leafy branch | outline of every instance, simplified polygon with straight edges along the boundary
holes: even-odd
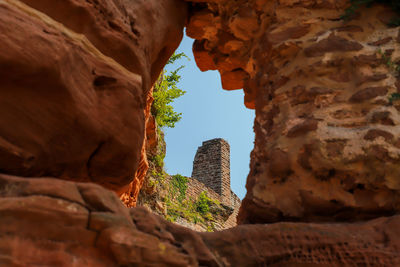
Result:
[[[181,78],[181,76],[177,73],[184,67],[183,65],[172,71],[168,72],[164,70],[157,81],[154,86],[153,96],[154,100],[151,111],[155,117],[157,124],[161,127],[168,127],[173,128],[177,122],[181,120],[182,114],[175,112],[173,107],[171,104],[174,100],[187,93],[179,88],[178,89],[178,84]],[[178,54],[173,54],[169,60],[166,65],[173,64],[178,60],[184,57],[188,58],[183,52]]]

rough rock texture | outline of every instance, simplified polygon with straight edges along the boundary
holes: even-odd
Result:
[[[186,5],[178,0],[156,1],[102,0],[97,1],[57,0],[2,0],[0,4],[0,75],[2,82],[0,93],[0,173],[34,177],[49,176],[72,180],[94,182],[120,192],[131,182],[141,160],[140,171],[146,168],[143,154],[146,115],[144,111],[148,102],[151,85],[172,53],[179,43],[186,18]],[[141,180],[139,172],[135,180]]]
[[[391,96],[400,90],[394,67],[400,56],[400,45],[397,38],[400,28],[390,28],[385,24],[392,15],[386,7],[377,5],[372,8],[364,8],[350,21],[339,20],[349,1],[294,1],[290,0],[272,1],[261,0],[247,1],[211,1],[194,1],[187,34],[196,39],[193,49],[200,70],[219,69],[224,89],[244,88],[246,106],[256,109],[255,131],[256,135],[255,147],[251,157],[251,170],[247,183],[248,191],[239,215],[239,222],[246,223],[289,221],[358,221],[398,213],[400,209],[400,188],[399,103],[391,102]]]
[[[177,266],[396,266],[400,265],[399,249],[400,245],[400,216],[382,218],[364,223],[344,224],[323,224],[281,223],[269,225],[243,225],[226,231],[211,233],[198,233],[168,222],[142,208],[129,209],[123,206],[116,194],[94,184],[78,183],[48,178],[22,178],[0,175],[0,266]]]
[[[196,39],[194,51],[200,70],[219,69],[225,89],[245,88],[245,105],[256,110],[256,139],[247,186],[248,192],[239,217],[242,222],[309,221],[365,221],[333,223],[279,223],[267,225],[242,225],[226,231],[200,234],[164,221],[142,209],[126,209],[115,193],[95,184],[59,180],[92,181],[122,193],[137,174],[128,195],[135,200],[146,166],[144,135],[151,134],[151,119],[146,112],[151,102],[150,87],[181,38],[186,16],[186,5],[180,0],[0,0],[0,74],[2,85],[0,92],[0,229],[0,266],[400,266],[400,216],[382,217],[399,212],[399,104],[390,97],[400,88],[393,67],[399,56],[399,29],[385,26],[391,13],[380,6],[365,10],[346,24],[338,19],[343,12],[346,1],[322,0],[195,0],[191,5],[187,33]]]
[[[158,144],[153,140],[157,139],[155,118],[151,113],[151,106],[154,100],[152,94],[154,89],[151,89],[147,96],[145,112],[145,126],[146,124],[144,140],[141,151],[141,155],[139,165],[135,173],[134,178],[127,188],[125,188],[118,191],[123,193],[120,194],[120,198],[127,207],[134,207],[136,206],[140,191],[146,178],[147,173],[149,169],[149,165],[148,158],[149,152],[153,150]]]
[[[221,138],[218,138],[205,141],[198,148],[193,161],[193,165],[192,178],[196,179],[208,187],[221,196],[221,202],[229,206],[232,204],[231,191],[230,166],[230,147],[228,142]]]

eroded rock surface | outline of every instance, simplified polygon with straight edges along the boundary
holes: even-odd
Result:
[[[183,33],[183,27],[186,20],[186,5],[178,0],[158,1],[129,1],[125,0],[102,1],[5,0],[0,2],[0,31],[2,35],[0,46],[0,75],[2,82],[0,93],[0,173],[34,177],[49,176],[72,180],[94,182],[120,192],[134,179],[135,172],[139,169],[135,179],[138,188],[146,168],[144,148],[145,124],[149,116],[145,110],[151,103],[151,85],[172,53],[178,45]]]
[[[399,58],[399,28],[386,27],[390,12],[382,6],[366,9],[349,22],[339,21],[348,1],[321,0],[249,0],[191,0],[187,34],[195,39],[194,52],[200,70],[219,69],[224,89],[245,89],[245,106],[256,109],[256,139],[247,186],[248,192],[239,217],[242,223],[289,221],[314,221],[314,223],[278,223],[266,225],[242,225],[226,231],[211,233],[197,233],[167,222],[143,209],[126,209],[115,193],[95,184],[64,181],[59,179],[98,183],[119,192],[129,189],[127,197],[133,206],[147,168],[146,149],[151,145],[153,129],[149,109],[152,100],[150,88],[169,56],[178,45],[186,19],[186,3],[178,0],[153,1],[105,0],[0,0],[0,74],[2,85],[0,92],[0,266],[396,266],[400,266],[400,218],[399,179],[399,104],[393,96],[400,86],[392,66]]]
[[[400,127],[398,103],[391,103],[391,96],[398,91],[395,72],[386,65],[386,56],[395,62],[399,56],[400,45],[393,39],[379,46],[373,43],[397,35],[399,28],[389,28],[379,20],[382,14],[386,14],[382,6],[361,10],[360,17],[346,23],[334,20],[342,13],[342,9],[331,10],[323,16],[324,9],[305,9],[301,7],[293,7],[293,11],[303,15],[289,22],[309,26],[308,32],[301,36],[291,37],[272,44],[270,62],[259,62],[261,69],[268,68],[266,80],[258,83],[261,96],[256,98],[256,142],[252,157],[252,169],[248,182],[248,193],[241,217],[242,221],[261,222],[291,220],[314,221],[356,221],[394,214],[400,212],[400,150],[397,144]],[[273,32],[285,30],[287,17],[278,13],[277,20]],[[278,161],[275,156],[278,150],[282,155]]]
[[[349,1],[214,1],[205,1],[193,1],[193,14],[190,18],[187,34],[196,39],[193,48],[197,64],[201,70],[218,69],[221,74],[222,85],[226,89],[244,88],[246,106],[256,110],[255,131],[256,137],[247,184],[248,191],[238,219],[243,223],[260,223],[282,221],[357,221],[398,213],[400,209],[400,187],[399,104],[392,100],[393,96],[399,89],[396,71],[393,67],[400,57],[400,46],[398,40],[399,27],[391,28],[386,25],[393,12],[385,6],[375,5],[371,8],[361,8],[359,13],[350,21],[340,20]]]
[[[173,266],[360,266],[398,266],[400,262],[398,255],[400,244],[400,230],[397,226],[400,222],[400,216],[379,219],[364,223],[350,224],[323,224],[281,223],[269,225],[243,225],[226,231],[211,233],[198,233],[168,222],[142,208],[129,209],[123,206],[116,194],[94,184],[78,183],[48,178],[23,178],[0,175],[0,266]]]

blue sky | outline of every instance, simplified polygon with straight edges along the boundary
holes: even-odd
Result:
[[[164,128],[167,150],[165,164],[166,171],[172,175],[177,173],[191,177],[193,160],[197,149],[204,141],[215,138],[223,138],[229,142],[231,151],[231,186],[233,191],[242,199],[246,194],[245,185],[249,169],[250,153],[253,147],[254,135],[253,131],[254,111],[244,107],[243,100],[244,94],[242,90],[228,91],[222,89],[219,73],[215,71],[202,72],[197,68],[192,51],[192,39],[185,36],[177,52],[184,52],[191,60],[183,59],[176,62],[174,66],[166,69],[174,69],[182,64],[186,66],[179,72],[181,79],[178,87],[186,91],[185,95],[176,100],[173,105],[176,111],[182,113],[182,120],[176,124],[175,128]]]

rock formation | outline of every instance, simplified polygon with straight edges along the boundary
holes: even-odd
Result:
[[[399,52],[399,29],[386,26],[393,14],[384,6],[365,7],[348,22],[339,19],[347,5],[347,0],[193,0],[185,2],[180,0],[0,0],[0,75],[2,84],[0,99],[0,266],[321,266],[400,266],[400,223],[399,172],[399,104],[396,97],[400,87],[397,77]],[[200,70],[219,69],[224,89],[245,89],[245,106],[256,109],[255,131],[256,137],[247,184],[248,192],[238,217],[242,223],[278,223],[266,225],[242,225],[227,231],[200,234],[167,222],[141,209],[126,209],[116,195],[101,185],[120,193],[130,189],[127,197],[135,201],[147,166],[145,152],[152,130],[148,109],[151,102],[151,85],[180,41],[185,23],[188,35],[196,39],[193,50]]]
[[[248,191],[238,219],[245,223],[258,223],[284,221],[357,221],[395,214],[400,210],[400,160],[398,103],[392,101],[392,97],[400,88],[393,65],[397,62],[400,53],[399,28],[389,28],[387,23],[393,15],[388,7],[376,5],[372,8],[364,8],[350,21],[340,20],[348,1],[212,1],[194,5],[196,10],[190,18],[187,34],[196,39],[193,49],[200,70],[218,69],[221,74],[222,86],[229,90],[245,87],[245,105],[256,110],[255,130],[256,138],[247,185]]]
[[[146,162],[142,148],[144,144],[145,121],[149,114],[143,111],[151,102],[150,87],[173,51],[178,45],[183,33],[182,29],[186,19],[186,6],[178,0],[162,1],[148,1],[104,0],[98,1],[6,0],[0,2],[0,31],[3,37],[1,42],[0,73],[2,79],[0,133],[0,168],[2,173],[35,177],[50,176],[70,180],[94,182],[120,192],[131,182],[140,162],[140,169],[145,172]],[[136,184],[140,185],[140,175],[136,179]]]
[[[19,178],[0,174],[0,266],[183,266],[367,266],[400,266],[399,248],[400,244],[400,217],[382,218],[365,223],[349,224],[327,224],[283,223],[268,225],[244,225],[220,232],[208,233],[199,233],[168,222],[142,208],[126,209],[115,194],[95,184],[79,183],[46,178]]]

